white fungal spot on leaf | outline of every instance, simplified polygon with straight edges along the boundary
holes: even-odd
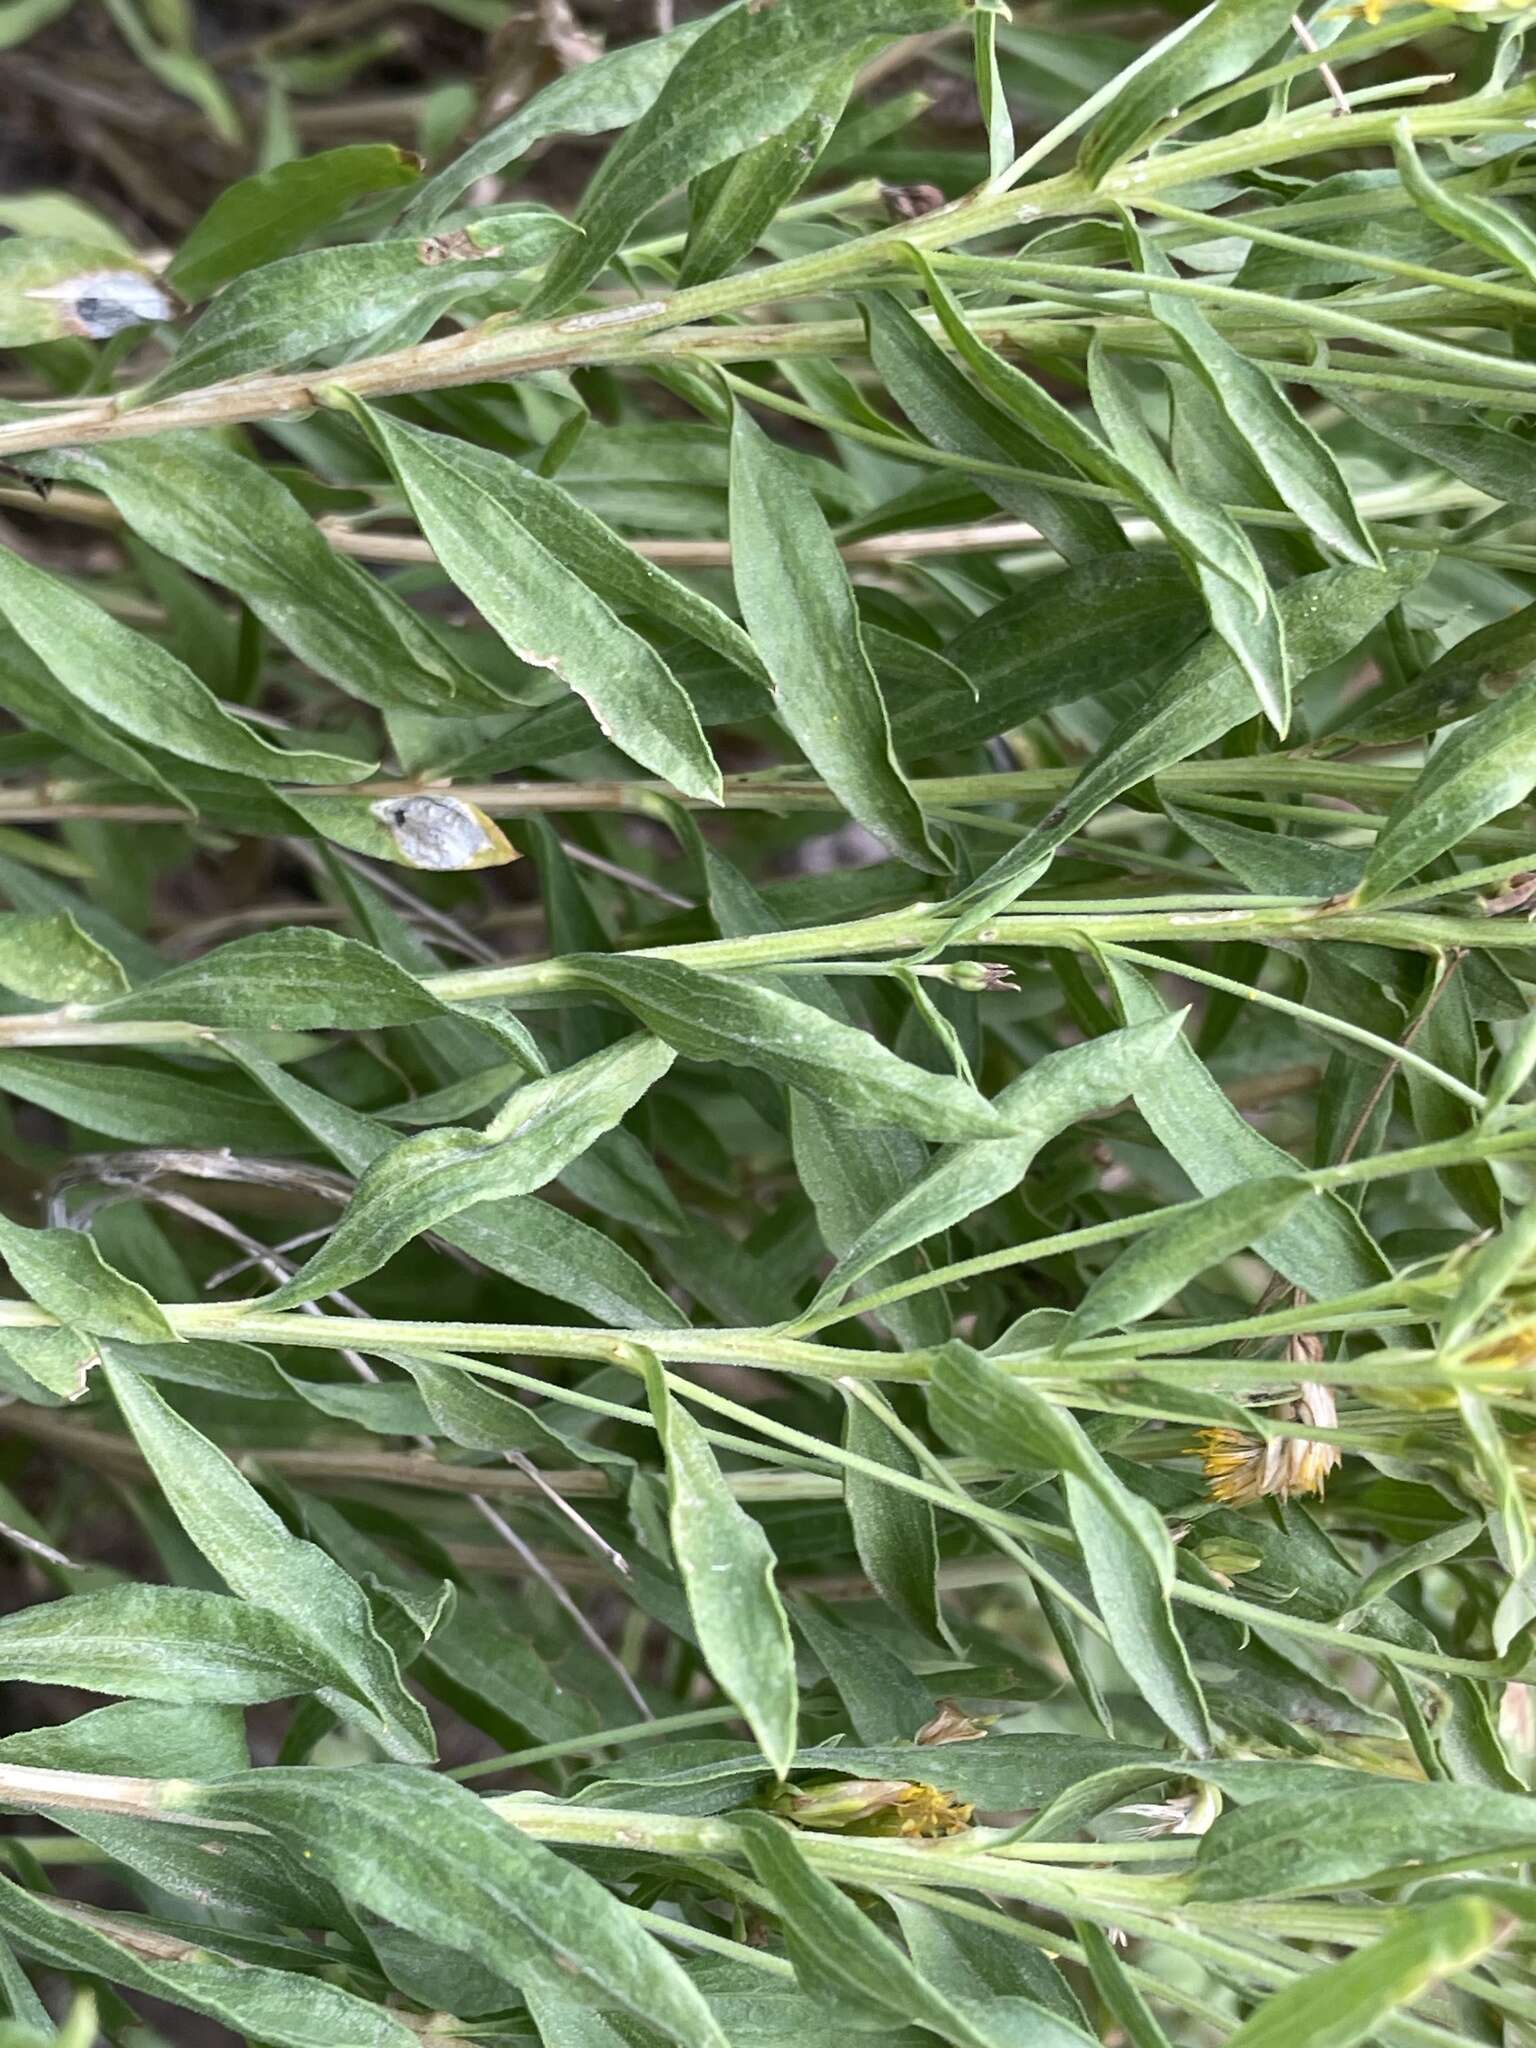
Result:
[[[25,298],[59,302],[64,330],[88,339],[106,339],[129,327],[176,317],[180,302],[154,278],[142,272],[105,270],[86,273],[25,291]]]
[[[475,805],[448,793],[422,793],[383,799],[370,806],[371,812],[389,833],[402,859],[410,866],[433,871],[459,871],[506,863],[518,857],[498,825]]]

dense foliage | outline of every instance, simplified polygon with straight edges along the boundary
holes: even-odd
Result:
[[[168,237],[106,178],[0,197],[0,697],[1,1531],[7,1610],[0,1618],[0,2041],[394,2048],[441,2037],[578,2048],[884,2044],[1455,2048],[1535,2039],[1536,1362],[1536,975],[1536,110],[1516,0],[1227,1],[1113,12],[968,0],[735,0],[599,51],[597,9],[444,0],[470,64],[415,94],[427,164],[396,137],[316,148],[303,94],[365,87],[386,8],[352,5],[228,46],[223,9],[6,0],[0,30],[21,78],[66,78],[81,17],[115,39],[123,78],[238,168]]]

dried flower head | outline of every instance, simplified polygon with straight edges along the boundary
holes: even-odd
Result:
[[[1214,1427],[1201,1433],[1202,1465],[1213,1498],[1227,1505],[1247,1505],[1269,1496],[1285,1501],[1297,1494],[1322,1493],[1328,1473],[1340,1463],[1340,1452],[1332,1444],[1301,1437],[1251,1438],[1235,1430]],[[1337,1409],[1331,1389],[1319,1383],[1305,1381],[1287,1411],[1290,1419],[1328,1429],[1337,1426]]]
[[[939,1700],[936,1714],[917,1733],[914,1739],[919,1746],[933,1746],[983,1739],[998,1716],[993,1715],[973,1716],[965,1712],[953,1699]]]

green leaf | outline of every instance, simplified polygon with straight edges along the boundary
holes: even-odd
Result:
[[[417,982],[372,947],[331,932],[293,925],[231,942],[100,1007],[99,1015],[115,1018],[167,1018],[210,1027],[239,1028],[257,1020],[268,1029],[373,1029],[441,1016],[444,1008]]]
[[[1411,127],[1406,120],[1399,120],[1393,136],[1394,157],[1403,187],[1423,214],[1435,224],[1530,282],[1536,282],[1536,236],[1516,213],[1496,201],[1467,190],[1467,180],[1461,179],[1451,188],[1429,177],[1414,145]]]
[[[1529,1854],[1536,1839],[1536,1818],[1528,1795],[1442,1782],[1418,1783],[1399,1780],[1331,1790],[1297,1785],[1291,1795],[1266,1798],[1225,1813],[1202,1839],[1190,1882],[1193,1899],[1225,1902],[1259,1896],[1284,1897],[1348,1886],[1403,1866],[1516,1850]]]
[[[711,648],[735,667],[766,683],[768,678],[747,634],[712,601],[641,555],[564,486],[495,451],[457,440],[432,450],[452,460],[454,472],[502,506],[527,534],[616,611],[632,611],[654,618]]]
[[[875,1265],[957,1223],[1021,1183],[1042,1146],[1081,1118],[1111,1109],[1138,1086],[1144,1073],[1162,1059],[1178,1036],[1183,1014],[1134,1026],[1047,1055],[1001,1091],[993,1106],[1019,1134],[994,1143],[956,1145],[939,1154],[843,1253],[821,1289],[818,1301],[835,1300]]]
[[[1179,358],[1205,388],[1278,495],[1315,536],[1347,561],[1369,567],[1380,563],[1381,555],[1328,446],[1302,419],[1275,381],[1224,337],[1192,298],[1158,290],[1154,283],[1146,287],[1150,309],[1172,341]],[[1127,218],[1125,233],[1132,258],[1148,279],[1174,279],[1172,264],[1157,244],[1141,234]]]
[[[132,1367],[131,1354],[115,1353],[104,1366],[111,1389],[166,1501],[192,1542],[238,1597],[281,1618],[334,1677],[319,1693],[334,1713],[369,1730],[388,1753],[421,1762],[436,1754],[431,1722],[402,1682],[394,1656],[376,1630],[363,1591],[327,1554],[291,1533],[218,1447],[171,1408]]]
[[[1204,1698],[1171,1614],[1170,1595],[1175,1571],[1172,1542],[1152,1503],[1131,1492],[1116,1477],[1068,1410],[1057,1406],[962,1343],[953,1342],[937,1352],[930,1378],[930,1407],[938,1433],[961,1450],[992,1460],[1011,1458],[1061,1474],[1069,1513],[1113,1649],[1147,1702],[1179,1740],[1197,1755],[1208,1752],[1212,1738]]]
[[[939,1560],[935,1515],[932,1503],[849,1466],[843,1473],[843,1497],[859,1562],[879,1597],[895,1613],[932,1642],[948,1643],[939,1597]],[[860,1458],[912,1477],[920,1471],[915,1457],[878,1415],[852,1395],[846,1395],[845,1448]]]
[[[1099,1993],[1130,2048],[1172,2048],[1172,2044],[1140,1990],[1121,1961],[1109,1936],[1092,1922],[1078,1921],[1073,1926]]]
[[[965,626],[946,648],[947,657],[969,677],[979,696],[974,709],[945,692],[896,707],[892,720],[897,748],[903,756],[982,743],[1046,711],[1118,689],[1126,680],[1125,647],[1134,644],[1150,678],[1192,643],[1203,626],[1200,600],[1173,557],[1163,550],[1121,551],[1048,575],[1035,577]]]
[[[0,624],[0,703],[28,728],[50,735],[75,755],[112,770],[130,786],[152,791],[163,801],[190,814],[194,808],[190,798],[157,765],[122,738],[116,727],[84,706],[9,628]]]
[[[588,705],[607,738],[688,795],[719,801],[720,777],[689,699],[655,650],[617,617],[606,602],[552,551],[521,516],[515,493],[503,493],[481,463],[460,460],[460,443],[371,410],[365,420],[400,481],[418,520],[444,568],[521,661],[553,672]]]
[[[851,2004],[863,2029],[874,2019],[895,2026],[913,2022],[959,2048],[1001,2048],[1001,2037],[974,2025],[964,2009],[931,1984],[853,1902],[807,1862],[787,1825],[762,1814],[743,1813],[735,1818],[756,1877],[767,1889],[781,1921],[798,1980],[810,1996],[838,2005]]]
[[[1089,354],[1090,387],[1096,412],[1116,452],[1136,480],[1149,511],[1186,560],[1206,602],[1214,630],[1237,657],[1269,722],[1282,738],[1289,727],[1291,676],[1281,617],[1256,552],[1246,535],[1223,507],[1184,487],[1145,425],[1133,384],[1097,338]]]
[[[893,752],[888,716],[863,642],[847,570],[812,494],[745,411],[737,406],[732,425],[730,507],[734,582],[743,618],[771,677],[775,708],[786,729],[854,817],[908,863],[932,874],[946,868]]]
[[[1313,1191],[1294,1177],[1277,1176],[1244,1182],[1209,1197],[1136,1240],[1091,1283],[1063,1332],[1062,1342],[1079,1341],[1109,1328],[1126,1327],[1152,1314],[1203,1272],[1242,1250],[1266,1232],[1281,1224]]]
[[[75,0],[7,0],[0,8],[0,50],[16,47],[69,11]]]
[[[872,359],[883,384],[925,439],[948,452],[989,462],[1004,460],[1049,476],[1075,476],[1074,467],[969,382],[912,314],[887,293],[871,293],[862,301]],[[1125,551],[1128,544],[1113,514],[1105,506],[1066,494],[1052,494],[1048,480],[1037,483],[983,475],[976,482],[1000,507],[1033,524],[1069,562]]]
[[[1078,158],[1078,170],[1092,184],[1098,184],[1110,170],[1140,149],[1174,110],[1184,109],[1200,94],[1237,78],[1268,51],[1285,29],[1293,10],[1286,0],[1218,0],[1185,21],[1127,66],[1108,108],[1086,137]]]
[[[266,1299],[268,1309],[288,1308],[349,1285],[375,1271],[413,1238],[477,1204],[525,1195],[551,1180],[621,1118],[672,1065],[673,1049],[654,1038],[636,1034],[578,1064],[516,1089],[486,1131],[446,1126],[398,1142],[368,1166],[349,1205],[322,1250],[288,1283]]]
[[[242,1821],[272,1832],[306,1865],[332,1881],[353,1904],[450,1951],[467,1953],[515,1987],[528,1971],[545,1984],[584,1980],[683,2048],[730,2048],[705,2003],[677,1962],[645,1931],[637,1917],[593,1877],[524,1835],[461,1786],[430,1773],[385,1765],[345,1769],[269,1769],[192,1790],[197,1813]]]
[[[388,585],[331,548],[298,501],[274,476],[209,433],[178,432],[28,460],[33,473],[102,490],[136,535],[199,576],[234,591],[271,632],[309,666],[367,704],[453,715],[509,708],[507,699],[457,658],[445,643]]]
[[[1232,1187],[1294,1172],[1294,1160],[1254,1129],[1223,1092],[1187,1040],[1181,1037],[1137,1089],[1137,1107],[1152,1131],[1202,1194],[1216,1195]],[[1330,1194],[1299,1208],[1261,1239],[1258,1250],[1293,1284],[1321,1301],[1370,1286],[1387,1276],[1388,1264],[1353,1212]],[[1128,1024],[1164,1015],[1164,1005],[1152,986],[1133,968],[1109,956],[1104,963],[1106,976]]]
[[[793,1648],[786,1616],[775,1583],[775,1555],[761,1527],[733,1498],[703,1432],[669,1390],[661,1366],[652,1353],[639,1352],[650,1407],[664,1453],[669,1500],[668,1527],[673,1551],[705,1663],[720,1689],[740,1708],[774,1774],[781,1780],[789,1769],[796,1747],[798,1696]]]
[[[418,2036],[392,2013],[337,1986],[298,1970],[233,1960],[188,1943],[186,1953],[165,1956],[164,1947],[147,1928],[143,1935],[132,1921],[122,1923],[122,1939],[6,1879],[0,1879],[0,1929],[24,1951],[52,1968],[88,1974],[211,2017],[239,2035],[287,2048],[408,2048]]]
[[[18,1288],[62,1324],[97,1337],[114,1337],[130,1342],[174,1341],[176,1332],[148,1291],[107,1264],[93,1238],[84,1231],[67,1228],[30,1229],[0,1217],[0,1251]]]
[[[974,883],[951,899],[944,908],[961,919],[961,931],[975,930],[1039,878],[1062,843],[1079,832],[1117,795],[1214,742],[1249,714],[1252,698],[1243,670],[1221,638],[1210,634],[1118,725],[1067,793],[1040,824],[1031,828]],[[1276,595],[1277,611],[1298,680],[1346,655],[1427,572],[1429,565],[1423,556],[1397,556],[1383,569],[1335,568],[1301,578]]]
[[[33,915],[0,913],[0,987],[35,1001],[55,1003],[100,1001],[127,989],[127,978],[121,965],[107,949],[89,936],[67,911]]]
[[[1354,900],[1365,905],[1401,887],[1429,863],[1492,818],[1522,802],[1536,783],[1536,676],[1528,676],[1460,726],[1433,752],[1414,785],[1393,807],[1378,837]]]
[[[8,551],[0,554],[0,611],[64,689],[92,712],[121,731],[186,760],[240,775],[302,783],[350,783],[370,773],[372,764],[338,755],[279,749],[231,715],[187,667],[153,641],[124,625],[67,583]]]
[[[632,1258],[604,1235],[559,1208],[533,1197],[515,1197],[465,1210],[439,1227],[438,1234],[491,1269],[554,1299],[572,1302],[600,1321],[616,1327],[681,1327],[687,1318]],[[361,1175],[397,1141],[394,1131],[306,1084],[244,1042],[235,1040],[228,1050],[292,1118],[350,1172]]]
[[[928,1151],[914,1134],[895,1126],[884,1128],[857,1125],[797,1091],[791,1097],[791,1138],[797,1174],[812,1203],[823,1242],[836,1255],[843,1258],[876,1218],[892,1206],[928,1164]],[[942,1342],[951,1333],[948,1312],[935,1292],[887,1305],[880,1318],[906,1349]],[[912,1277],[919,1267],[909,1256],[882,1270],[875,1286]]]
[[[32,1605],[0,1618],[0,1651],[6,1679],[140,1699],[246,1705],[307,1693],[334,1682],[335,1663],[275,1613],[220,1593],[145,1584],[127,1584]]]
[[[140,402],[153,402],[252,372],[291,369],[383,329],[407,315],[434,320],[460,298],[502,287],[520,272],[545,260],[570,234],[569,224],[542,208],[480,220],[451,237],[352,244],[289,255],[247,271],[229,283],[187,333],[172,363],[143,390]]]
[[[978,99],[988,142],[989,175],[995,179],[1003,176],[1010,168],[1016,154],[1013,127],[997,54],[997,34],[999,18],[1012,19],[1006,0],[979,0],[974,23],[976,80]]]
[[[726,274],[746,254],[813,173],[843,111],[858,67],[857,55],[832,62],[805,111],[783,129],[732,159],[724,160],[694,183],[687,241],[676,281],[684,289]]]
[[[710,24],[706,18],[684,23],[664,35],[608,51],[593,62],[566,72],[477,139],[414,192],[400,223],[403,228],[422,232],[441,220],[470,186],[499,172],[549,135],[584,136],[629,126],[645,113],[682,57]]]
[[[224,189],[188,234],[165,273],[168,282],[190,303],[204,298],[236,275],[288,255],[320,228],[337,219],[355,200],[368,194],[416,184],[420,176],[420,159],[392,144],[354,144],[295,159],[243,179]]]
[[[897,1124],[932,1138],[1007,1137],[1009,1124],[974,1088],[952,1076],[937,1075],[907,1063],[871,1036],[773,988],[653,957],[578,955],[565,957],[561,969],[570,986],[608,995],[688,1058],[755,1068],[866,1125]]]
[[[563,308],[609,261],[633,227],[652,207],[692,179],[787,128],[813,105],[834,60],[878,47],[882,40],[941,28],[961,18],[963,0],[868,0],[851,12],[841,0],[776,0],[773,8],[731,7],[717,13],[667,77],[657,96],[606,156],[575,217],[581,236],[557,256],[528,312],[539,318]]]
[[[1228,2040],[1237,2048],[1287,2048],[1302,2040],[1311,2048],[1348,2048],[1377,2035],[1382,2024],[1444,1979],[1472,1967],[1502,1939],[1501,1917],[1491,1900],[1465,1895],[1410,1909],[1401,1922],[1377,1940],[1285,1987],[1261,2004]]]

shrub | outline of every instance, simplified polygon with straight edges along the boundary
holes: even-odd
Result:
[[[373,139],[295,154],[304,28],[265,37],[267,140],[158,262],[94,193],[0,202],[6,551],[0,554],[0,1088],[8,1098],[0,1534],[10,1555],[0,1956],[6,2043],[167,2038],[386,2048],[447,2036],[568,2047],[801,2043],[1512,2043],[1531,2025],[1532,1329],[1533,898],[1536,124],[1518,4],[1308,8],[1250,0],[1098,18],[951,0],[744,0],[603,53],[570,8],[546,5],[500,51],[553,80],[474,129],[463,81],[422,74],[434,162]],[[249,126],[252,57],[205,52],[178,9],[108,5],[146,87],[232,158]],[[68,70],[64,8],[10,0],[0,31]]]

